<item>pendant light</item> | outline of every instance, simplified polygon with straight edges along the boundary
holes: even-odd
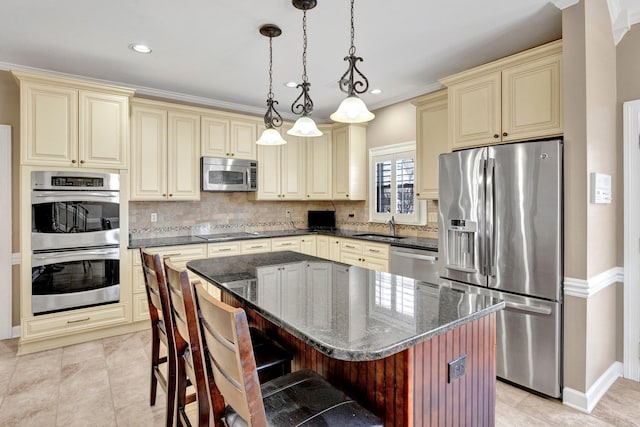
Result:
[[[303,69],[302,82],[296,86],[302,90],[300,94],[293,103],[291,109],[293,113],[301,116],[287,133],[291,135],[305,137],[316,137],[324,135],[317,127],[310,115],[313,110],[313,102],[309,94],[310,86],[308,80],[306,68],[307,44],[306,19],[306,11],[314,8],[317,4],[317,0],[293,0],[292,3],[296,8],[303,11],[303,57],[302,55]]]
[[[330,117],[333,121],[345,123],[361,123],[370,121],[376,116],[369,111],[362,100],[357,94],[361,94],[367,91],[369,86],[368,80],[357,67],[356,63],[364,58],[356,56],[356,49],[354,43],[354,0],[350,1],[351,7],[350,11],[351,13],[350,30],[351,44],[349,51],[349,55],[343,58],[349,63],[347,71],[343,74],[338,83],[341,91],[347,93],[347,97],[343,100],[336,111]]]
[[[282,126],[282,118],[275,108],[278,103],[274,98],[272,90],[272,39],[281,35],[282,31],[279,27],[273,24],[265,24],[260,29],[260,34],[269,38],[269,89],[267,99],[267,110],[264,116],[265,129],[256,144],[261,145],[279,145],[286,144],[286,142],[276,128]]]

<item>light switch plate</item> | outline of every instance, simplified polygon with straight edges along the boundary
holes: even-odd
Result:
[[[454,380],[463,376],[466,374],[466,361],[467,355],[465,354],[449,362],[448,363],[448,383],[450,383]]]
[[[428,222],[433,223],[438,222],[438,213],[436,212],[429,212],[428,215]]]

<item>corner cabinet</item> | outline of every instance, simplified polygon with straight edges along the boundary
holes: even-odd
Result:
[[[75,80],[32,73],[12,71],[20,86],[21,108],[21,165],[124,169],[128,168],[129,134],[129,99],[134,93],[132,89],[101,85]]]
[[[367,159],[366,136],[366,125],[339,125],[333,129],[332,134],[333,167],[332,196],[333,200],[366,200],[367,194]]]
[[[439,155],[448,152],[448,101],[447,88],[423,96],[412,101],[416,108],[416,155],[417,159],[416,178],[417,187],[416,196],[420,199],[438,199],[438,175]]]
[[[179,109],[166,104],[143,100],[135,100],[132,104],[132,118],[131,131],[132,135],[131,154],[132,161],[131,174],[131,191],[130,200],[138,201],[165,200],[200,200],[200,114],[186,109]]]
[[[254,120],[231,114],[219,113],[221,114],[203,114],[201,118],[202,122],[201,149],[202,156],[221,157],[244,159],[256,160],[256,149],[257,131],[259,120]]]
[[[562,89],[562,41],[555,41],[442,79],[441,83],[448,87],[449,117],[449,140],[451,150],[560,135],[563,133]]]

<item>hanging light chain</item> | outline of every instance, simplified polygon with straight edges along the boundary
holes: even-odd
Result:
[[[273,99],[274,95],[272,91],[272,75],[273,77],[272,68],[273,59],[272,56],[272,43],[273,37],[269,37],[269,86],[268,99]]]
[[[306,13],[307,9],[303,9],[303,56],[302,54],[303,69],[302,82],[296,86],[301,89],[301,94],[292,102],[291,110],[294,114],[306,116],[310,115],[313,110],[313,102],[309,94],[310,84],[308,81],[307,70],[307,20]]]
[[[349,50],[349,54],[351,55],[355,55],[356,50],[354,42],[355,35],[354,24],[354,0],[351,0],[350,17],[351,15],[350,25],[350,29],[351,45]]]
[[[264,116],[264,123],[266,128],[269,129],[277,128],[281,126],[283,122],[282,118],[275,108],[278,103],[274,98],[272,82],[273,80],[273,37],[276,37],[280,35],[280,29],[274,26],[265,26],[261,28],[261,34],[269,37],[269,89],[266,102],[267,104],[267,109]]]

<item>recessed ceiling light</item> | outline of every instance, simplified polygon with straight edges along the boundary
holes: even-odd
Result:
[[[149,46],[142,44],[137,43],[133,43],[129,45],[129,48],[134,51],[139,53],[148,54],[152,52],[152,50]]]
[[[298,84],[297,82],[291,81],[289,82],[284,83],[285,86],[289,88],[296,88]]]
[[[378,94],[382,93],[382,90],[380,89],[374,89],[369,92],[372,94]]]

